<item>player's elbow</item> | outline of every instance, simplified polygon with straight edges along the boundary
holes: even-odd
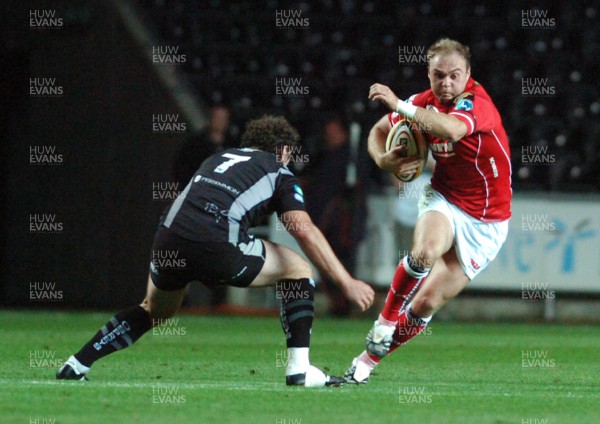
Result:
[[[309,221],[302,221],[288,228],[288,232],[297,240],[300,245],[308,244],[314,239],[315,235],[315,228],[313,223]]]
[[[461,121],[456,119],[448,125],[446,129],[447,133],[446,139],[453,142],[456,142],[462,139],[467,133],[467,126]]]
[[[381,158],[385,151],[385,140],[388,134],[383,130],[379,124],[377,124],[371,130],[368,138],[367,149],[368,153],[378,166],[380,165]]]
[[[369,139],[369,144],[368,142],[367,149],[368,153],[373,160],[374,160],[376,164],[380,164],[378,163],[380,154],[379,152],[376,148],[374,144],[374,142]]]
[[[457,142],[463,138],[466,133],[465,133],[457,131],[456,132],[452,132],[448,133],[447,140],[453,142]]]
[[[283,214],[280,218],[284,227],[299,243],[309,239],[314,236],[314,225],[306,212],[300,212],[294,211]]]
[[[318,232],[320,232],[315,225],[310,221],[308,222],[304,222],[300,225],[295,228],[294,231],[290,231],[290,234],[295,238],[302,250],[306,252],[314,249],[319,242]]]

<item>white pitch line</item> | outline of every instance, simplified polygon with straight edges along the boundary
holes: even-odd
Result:
[[[24,380],[18,381],[7,379],[0,379],[0,386],[12,387],[16,385],[31,386],[64,387],[81,385],[79,387],[84,390],[98,388],[120,388],[151,389],[157,387],[175,387],[188,390],[209,390],[218,389],[235,391],[244,390],[248,391],[281,392],[293,390],[306,391],[319,391],[335,393],[340,390],[344,393],[349,390],[362,390],[394,396],[405,395],[399,390],[405,388],[422,387],[422,385],[401,385],[396,389],[391,390],[389,386],[379,386],[375,383],[364,386],[345,385],[341,388],[324,388],[316,389],[288,388],[283,382],[279,383],[260,382],[248,383],[223,382],[188,383],[166,382],[119,382],[94,380],[86,382],[80,381],[34,380]],[[480,387],[473,386],[468,393],[469,396],[490,397],[540,397],[547,398],[550,394],[546,392],[520,392],[507,393],[503,390],[481,391]],[[559,393],[552,393],[551,397],[587,399],[595,399],[600,398],[600,393],[574,393],[570,391]],[[442,392],[425,390],[425,394],[438,397],[463,397],[465,392],[456,393],[455,389]],[[444,384],[449,387],[456,385]]]
[[[136,388],[143,389],[157,387],[176,387],[186,389],[215,389],[240,390],[280,391],[285,386],[284,383],[261,383],[243,384],[232,382],[221,382],[189,383],[165,382],[158,381],[154,382],[119,382],[94,380],[85,382],[83,381],[68,381],[46,380],[30,380],[32,381],[23,380],[21,383],[40,386],[62,386],[72,384],[74,385],[79,384],[86,389],[95,387],[108,388]],[[1,379],[0,383],[5,383]],[[12,384],[16,383],[13,380]]]

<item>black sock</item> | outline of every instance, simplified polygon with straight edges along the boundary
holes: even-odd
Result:
[[[276,283],[276,296],[281,299],[281,308],[280,315],[282,327],[286,337],[287,347],[310,347],[311,328],[314,315],[314,282],[308,278],[292,280],[281,280]]]
[[[138,305],[118,313],[102,327],[99,332],[83,346],[74,356],[83,365],[89,367],[96,361],[105,356],[118,350],[124,349],[130,346],[149,330],[152,328],[152,321],[147,311]]]

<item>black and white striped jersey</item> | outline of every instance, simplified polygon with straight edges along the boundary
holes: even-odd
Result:
[[[295,176],[279,159],[275,154],[255,149],[245,148],[231,148],[208,157],[196,172],[187,186],[173,202],[161,218],[161,224],[187,239],[197,241],[229,242],[233,244],[247,243],[250,239],[248,232],[249,228],[258,225],[265,217],[275,212],[279,215],[287,211],[296,210],[305,210],[303,193]]]

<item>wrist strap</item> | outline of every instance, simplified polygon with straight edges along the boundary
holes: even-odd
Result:
[[[417,110],[417,106],[411,104],[404,101],[400,99],[399,98],[396,109],[396,113],[405,115],[408,119],[412,120]]]

